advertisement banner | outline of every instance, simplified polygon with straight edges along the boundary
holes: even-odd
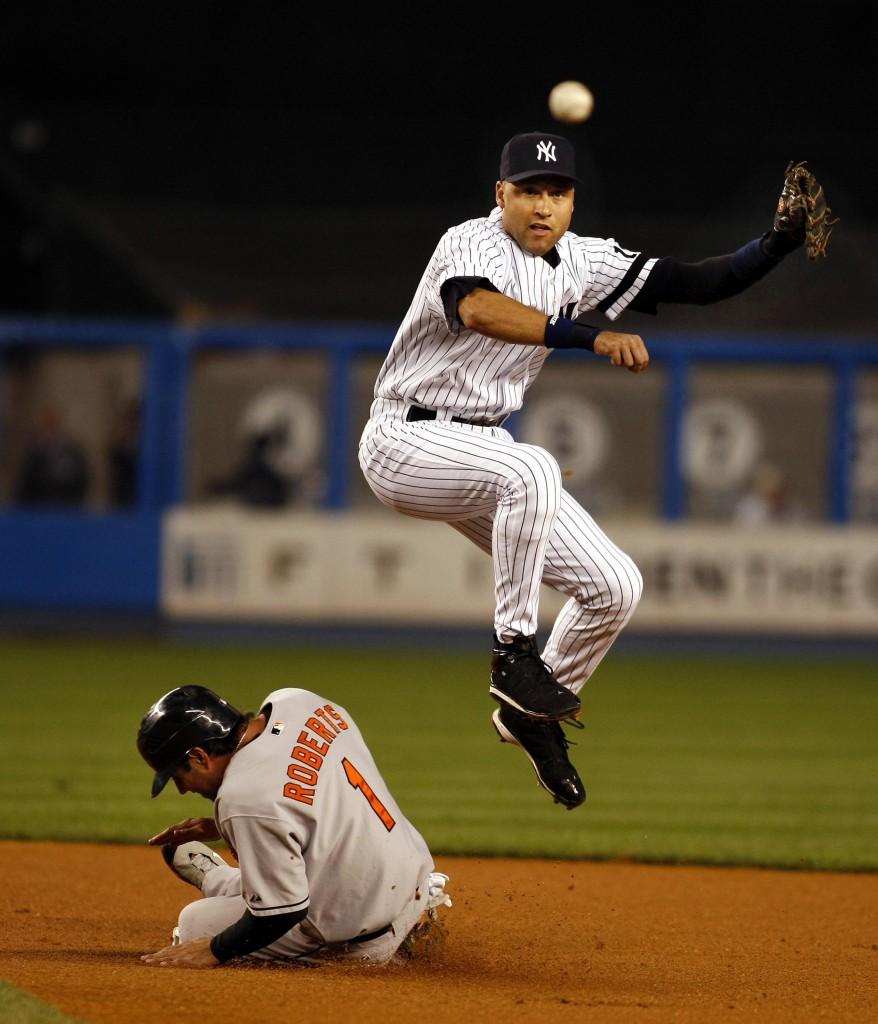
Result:
[[[162,604],[165,614],[178,618],[481,626],[490,623],[494,602],[491,560],[447,525],[413,520],[387,513],[256,513],[231,508],[175,510],[166,517],[163,544]],[[751,527],[740,525],[619,524],[603,524],[610,536],[633,557],[645,578],[644,598],[628,630],[878,635],[878,533],[873,529],[817,526]],[[541,620],[545,628],[565,599],[545,587],[541,599]]]

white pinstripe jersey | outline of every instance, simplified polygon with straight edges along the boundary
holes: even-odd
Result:
[[[307,909],[307,926],[325,942],[342,941],[383,927],[394,920],[414,897],[415,891],[434,865],[424,840],[408,821],[389,792],[357,726],[345,709],[310,691],[289,688],[272,692],[262,704],[268,721],[264,732],[232,756],[216,798],[214,812],[220,833],[236,853],[240,864],[243,898],[252,915],[267,916]]]
[[[441,294],[442,283],[454,277],[476,277],[488,279],[500,292],[550,316],[557,314],[572,317],[596,309],[614,321],[640,291],[656,261],[622,249],[613,239],[590,238],[566,232],[556,245],[560,261],[555,269],[544,258],[527,253],[505,232],[501,221],[502,211],[497,206],[488,217],[471,220],[448,230],[439,242],[377,378],[373,416],[379,412],[384,398],[472,417],[497,417],[520,409],[525,394],[551,350],[541,346],[509,344],[447,322]]]

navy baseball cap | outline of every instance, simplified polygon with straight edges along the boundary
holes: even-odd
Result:
[[[529,132],[514,136],[505,143],[501,155],[499,176],[501,180],[515,182],[538,177],[559,177],[576,181],[574,149],[571,143],[564,137],[549,133]]]

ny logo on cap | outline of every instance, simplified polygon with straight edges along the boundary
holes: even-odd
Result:
[[[557,162],[555,150],[555,144],[547,141],[540,141],[537,146],[537,159],[541,160],[545,158],[546,162],[552,161]]]

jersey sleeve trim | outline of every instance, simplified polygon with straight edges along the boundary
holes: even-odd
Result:
[[[465,327],[461,320],[458,311],[459,302],[478,287],[495,292],[499,291],[491,281],[483,277],[454,277],[445,279],[440,288],[446,322],[452,332],[457,333]]]
[[[616,320],[632,303],[641,291],[657,262],[657,258],[648,258],[636,278],[624,293],[620,295],[612,305],[606,310],[604,315],[611,320]]]
[[[634,259],[617,287],[596,306],[601,313],[606,313],[631,286],[646,263],[648,258],[645,254],[641,253]]]
[[[246,906],[250,913],[255,917],[266,917],[283,914],[287,914],[306,910],[310,905],[310,895],[297,902],[288,904],[266,907],[259,905],[255,906],[245,899]]]

